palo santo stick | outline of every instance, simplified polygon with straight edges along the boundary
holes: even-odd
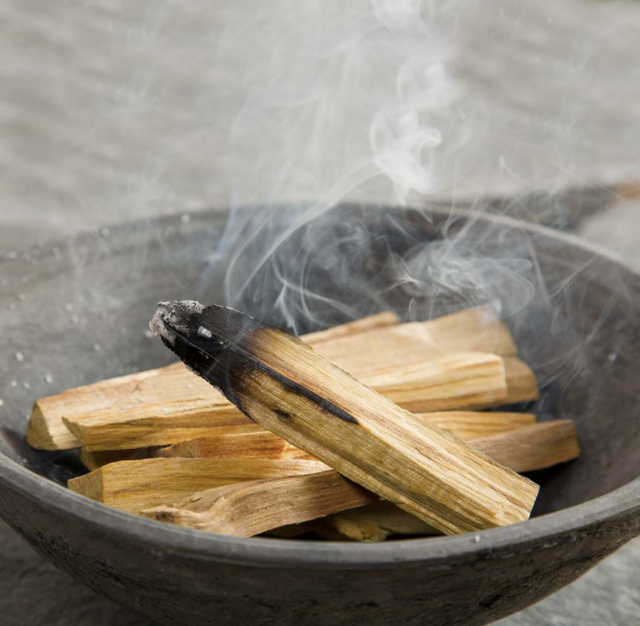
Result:
[[[295,460],[228,460],[157,458],[151,459],[116,462],[69,481],[68,486],[73,491],[109,506],[130,512],[137,513],[143,509],[180,500],[194,493],[215,487],[255,480],[321,472],[327,467],[318,461]]]
[[[315,486],[316,476],[323,476],[317,482],[325,486],[325,481],[341,478],[337,472],[324,471],[319,474],[293,480],[288,479],[257,481],[220,489],[211,489],[194,495],[177,504],[143,511],[142,515],[184,526],[226,534],[246,536],[306,521],[338,511],[344,511],[319,522],[316,532],[327,538],[361,541],[381,541],[391,534],[422,535],[440,534],[438,529],[387,501],[360,508],[360,499],[345,500],[339,488],[335,494],[329,489],[317,492]],[[519,471],[533,471],[576,458],[580,454],[573,422],[561,420],[543,423],[471,442],[475,448],[489,454],[497,461]],[[308,492],[299,492],[298,487],[303,481]],[[295,528],[289,528],[288,533],[291,537],[298,532]]]
[[[398,325],[401,320],[395,312],[390,311],[386,311],[359,319],[351,322],[329,328],[324,330],[306,334],[301,337],[305,342],[315,347],[324,342],[355,335],[365,332]]]
[[[484,306],[428,321],[397,325],[397,332],[391,332],[381,324],[381,320],[393,327],[397,322],[392,314],[381,314],[350,323],[347,333],[340,327],[312,334],[310,340],[319,352],[332,360],[340,367],[356,375],[396,365],[406,365],[452,352],[470,351],[491,352],[504,356],[515,354],[516,348],[507,328]],[[135,415],[142,404],[170,404],[177,402],[206,399],[212,407],[227,402],[222,395],[190,372],[181,363],[162,368],[121,377],[69,390],[55,396],[40,399],[35,403],[27,430],[27,441],[34,448],[52,450],[79,447],[80,443],[62,422],[63,415],[69,420],[78,422],[93,415],[96,411],[109,410],[127,420]]]
[[[223,534],[241,536],[251,536],[287,525],[300,523],[343,510],[365,505],[378,500],[375,495],[343,477],[336,472],[331,470],[313,474],[247,482],[197,493],[173,506],[160,506],[143,510],[141,514],[146,517],[187,527]]]
[[[565,419],[541,423],[513,431],[472,441],[472,445],[498,462],[518,472],[536,471],[578,458],[580,451],[574,423]],[[415,534],[428,535],[439,534],[436,530],[409,513],[387,502],[373,505],[331,516],[321,522],[316,530],[323,538],[359,541],[381,541],[391,534]]]
[[[534,372],[522,361],[515,357],[504,357],[504,364],[508,390],[508,394],[506,398],[494,404],[493,406],[513,404],[538,400],[540,396],[536,377]]]
[[[79,419],[105,409],[126,412],[146,403],[159,404],[185,399],[192,401],[206,398],[211,406],[218,404],[227,404],[227,400],[208,384],[187,370],[181,362],[161,368],[123,376],[68,390],[56,395],[38,399],[34,405],[26,433],[27,441],[33,448],[47,450],[69,449],[79,447],[80,443],[63,423],[62,418]],[[400,323],[398,316],[392,312],[383,312],[332,328],[303,336],[304,340],[313,345],[327,342],[335,338],[342,338]]]
[[[200,400],[175,403],[169,406],[150,404],[140,405],[134,413],[130,412],[127,420],[110,410],[97,411],[90,417],[77,421],[63,418],[63,421],[79,442],[90,451],[116,450],[166,445],[222,432],[263,432],[264,428],[250,421],[232,405],[220,405],[203,409]]]
[[[547,468],[557,464],[573,460],[579,456],[580,450],[574,423],[569,420],[555,420],[540,423],[523,428],[481,439],[474,440],[472,445],[478,450],[505,466],[510,468],[517,472],[528,472]]]
[[[363,335],[359,337],[345,337],[313,348],[333,363],[357,377],[369,372],[424,361],[453,352],[480,352],[497,354],[504,357],[517,355],[517,349],[508,328],[488,307],[478,307],[437,318],[428,322],[412,322],[378,330],[374,335]],[[369,341],[362,340],[370,337]]]
[[[378,542],[386,540],[388,536],[397,535],[428,536],[440,534],[435,528],[389,502],[381,501],[366,506],[332,515],[322,520],[318,521],[318,525],[313,529],[321,537],[333,540],[345,540],[363,542]]]
[[[268,431],[257,431],[244,433],[228,432],[215,436],[206,437],[180,442],[157,452],[157,456],[164,457],[195,458],[242,459],[260,458],[269,459],[303,459],[314,460],[311,456],[287,442],[277,435]]]
[[[242,432],[230,431],[210,434],[204,437],[180,442],[158,451],[155,455],[165,457],[200,458],[292,458],[307,459],[312,457],[275,434],[268,431],[248,431]],[[517,413],[492,413],[447,411],[421,414],[415,415],[418,420],[439,426],[467,440],[477,439],[507,432],[535,424],[536,418],[535,414]],[[117,451],[94,454],[116,455]]]
[[[415,415],[418,419],[443,428],[468,441],[484,438],[524,428],[536,424],[536,415],[531,413],[498,412],[455,411],[425,413]]]
[[[453,353],[435,358],[430,362],[421,362],[398,366],[359,377],[359,380],[399,406],[412,412],[426,412],[491,405],[504,400],[508,395],[503,358],[493,354],[485,353]]]
[[[441,356],[431,362],[403,366],[362,377],[362,381],[403,408],[421,412],[454,409],[471,404],[493,405],[500,398],[506,398],[507,392],[505,373],[502,358],[496,355],[480,353],[458,353]],[[108,410],[98,411],[81,419],[62,419],[76,438],[89,450],[112,450],[169,444],[208,435],[207,430],[220,428],[231,429],[252,424],[232,403],[209,406],[206,400],[196,399],[162,405],[146,404],[137,406],[125,412]]]
[[[438,427],[423,423],[334,365],[303,342],[283,331],[266,326],[234,310],[216,306],[205,308],[194,302],[174,302],[161,304],[151,324],[152,329],[190,368],[220,388],[223,393],[255,421],[383,498],[390,500],[447,534],[491,528],[527,519],[538,492],[538,486],[480,454],[461,439]]]

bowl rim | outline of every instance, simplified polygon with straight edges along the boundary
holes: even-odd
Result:
[[[0,452],[0,481],[10,490],[39,504],[71,516],[108,532],[117,534],[158,549],[185,554],[198,559],[270,568],[301,567],[319,569],[355,569],[417,567],[428,561],[459,558],[521,546],[546,538],[549,546],[556,544],[552,537],[576,532],[621,515],[640,515],[640,476],[612,491],[577,505],[511,525],[479,532],[452,536],[414,538],[378,543],[362,543],[305,541],[303,551],[300,542],[275,538],[252,537],[246,538],[207,533],[163,523],[121,511],[83,497],[45,477],[39,475]],[[482,214],[481,219],[550,237],[586,251],[620,267],[639,280],[640,275],[616,255],[574,235],[505,216]],[[479,217],[472,210],[431,207],[430,211],[463,217]],[[193,213],[201,220],[226,209],[210,209]],[[181,219],[178,214],[138,222],[170,222]],[[47,244],[52,250],[79,236],[73,236]],[[137,222],[126,222],[110,227],[111,231],[132,226]],[[393,207],[388,208],[427,210],[423,207]],[[81,235],[95,235],[92,231]]]

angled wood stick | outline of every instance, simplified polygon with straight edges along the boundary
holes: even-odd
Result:
[[[472,445],[495,460],[516,471],[523,472],[539,470],[578,458],[580,451],[574,423],[565,419],[541,423],[513,431],[473,441]],[[375,504],[330,516],[319,522],[314,531],[326,539],[361,541],[384,541],[388,536],[398,534],[415,535],[428,535],[439,534],[436,530],[409,513],[388,502],[380,502]],[[288,531],[293,535],[293,528]]]
[[[426,536],[440,534],[435,528],[387,501],[381,501],[375,503],[329,516],[319,522],[313,530],[321,537],[333,540],[343,540],[365,542],[378,542],[386,540],[389,536],[398,535]]]
[[[472,444],[475,448],[503,465],[512,469],[517,472],[528,472],[547,468],[557,464],[573,460],[579,456],[580,450],[574,423],[569,420],[554,420],[539,423],[534,425],[484,438],[474,440]]]
[[[263,432],[263,428],[249,420],[233,406],[225,405],[203,408],[200,400],[186,401],[169,405],[146,404],[136,407],[136,412],[129,412],[126,419],[110,410],[95,411],[91,416],[78,421],[64,418],[63,421],[79,442],[90,451],[115,450],[160,446],[223,432]]]
[[[406,365],[452,352],[470,351],[491,352],[504,356],[515,354],[515,346],[507,328],[486,307],[479,307],[428,321],[397,325],[397,332],[387,332],[398,322],[393,314],[384,313],[303,337],[314,345],[318,351],[334,361],[338,366],[358,376],[365,373],[397,365]],[[72,421],[79,421],[92,416],[95,411],[111,411],[122,414],[123,419],[135,415],[142,404],[159,404],[206,399],[212,407],[227,401],[221,394],[194,375],[180,363],[163,368],[121,377],[66,391],[58,395],[40,399],[35,403],[27,431],[27,440],[33,448],[52,450],[79,447],[80,443],[61,421],[63,416]],[[520,400],[509,398],[508,403]],[[352,338],[360,336],[354,344]]]
[[[203,399],[185,399],[175,403],[137,405],[126,411],[101,410],[81,418],[63,418],[64,423],[77,440],[90,451],[126,449],[170,444],[208,435],[208,430],[233,429],[240,427],[259,429],[258,425],[253,424],[231,403],[210,405]],[[506,378],[502,358],[496,355],[481,353],[458,353],[439,357],[430,362],[400,366],[385,371],[363,376],[362,381],[401,407],[418,412],[427,412],[458,408],[476,404],[492,405],[500,398],[507,398]]]
[[[268,431],[224,431],[220,429],[220,434],[213,433],[204,437],[180,442],[157,451],[156,455],[166,457],[205,458],[313,458],[305,452],[294,446],[275,434]],[[416,414],[416,418],[427,423],[435,424],[467,440],[476,439],[514,430],[535,424],[536,418],[534,414],[516,413],[492,413],[447,411],[421,414]],[[93,454],[118,455],[117,451]],[[83,448],[83,454],[92,454],[87,452]]]
[[[298,491],[301,480],[257,481],[227,488],[206,490],[176,504],[143,511],[143,515],[189,527],[227,534],[256,534],[285,526],[287,536],[294,536],[299,531],[291,525],[310,520],[337,511],[343,511],[319,521],[315,531],[325,538],[361,541],[381,541],[391,534],[422,535],[440,534],[437,528],[389,502],[380,502],[358,509],[360,500],[346,501],[340,491],[334,498],[330,490],[323,492],[321,499],[315,500],[316,492],[313,488],[315,476],[304,476],[304,483],[312,486],[307,494]],[[509,467],[527,471],[541,469],[576,458],[580,452],[573,422],[562,420],[543,423],[474,441],[472,445],[481,451],[492,454],[493,458]],[[338,476],[337,472],[323,471],[321,485],[333,475]],[[312,529],[306,525],[300,532]]]
[[[536,414],[528,413],[499,412],[455,411],[445,411],[443,412],[423,413],[415,415],[418,419],[445,429],[468,441],[475,440],[519,429],[536,424]]]
[[[255,480],[320,472],[327,469],[325,465],[316,461],[296,460],[228,460],[157,458],[151,459],[116,462],[69,481],[68,487],[75,492],[107,505],[126,511],[136,513],[145,508],[180,500],[198,491],[231,484]]]
[[[184,399],[194,401],[205,398],[211,406],[222,403],[227,405],[227,400],[207,383],[188,371],[181,362],[162,368],[131,374],[68,390],[57,395],[41,398],[34,404],[27,431],[27,441],[34,448],[46,450],[68,449],[79,447],[80,443],[61,421],[63,416],[69,419],[80,418],[105,409],[127,412],[147,403],[158,404]],[[385,327],[399,324],[400,320],[396,314],[388,311],[370,316],[333,328],[305,335],[304,340],[313,345]]]
[[[524,402],[535,401],[540,397],[536,375],[523,361],[515,357],[505,357],[504,362],[508,391],[507,397],[503,400],[497,401],[494,406],[514,404]],[[490,405],[483,405],[486,407]]]
[[[143,510],[141,514],[156,520],[227,535],[252,536],[287,524],[300,523],[325,515],[327,511],[335,512],[368,504],[378,500],[377,496],[330,470],[309,475],[253,481],[196,493],[174,506],[160,506]]]
[[[160,305],[151,325],[153,332],[192,369],[217,387],[246,414],[260,424],[376,494],[395,503],[446,534],[451,534],[499,526],[527,519],[538,492],[538,486],[479,453],[461,439],[440,428],[420,421],[337,367],[300,340],[283,331],[269,327],[239,312],[219,306],[205,307],[194,302],[173,302]]]
[[[258,431],[245,433],[227,432],[217,436],[205,437],[181,442],[159,450],[156,454],[161,457],[197,458],[240,459],[262,458],[269,459],[303,459],[314,460],[311,456],[287,442],[277,435],[268,431]]]
[[[375,340],[363,341],[370,335],[362,336],[358,339],[354,337],[344,337],[321,346],[314,346],[321,354],[343,369],[358,377],[364,373],[431,359],[435,357],[454,352],[480,352],[491,353],[503,356],[515,356],[517,351],[514,341],[506,325],[498,319],[489,307],[478,307],[437,318],[428,322],[411,322],[388,328],[383,328],[375,332]]]
[[[401,321],[399,317],[395,312],[390,311],[386,311],[323,330],[306,334],[301,337],[304,341],[310,345],[317,346],[324,342],[346,337],[353,336],[361,333],[388,327],[399,325]]]
[[[490,405],[506,399],[508,395],[503,358],[496,355],[487,353],[454,353],[447,355],[442,355],[429,362],[420,362],[403,365],[360,376],[359,380],[399,406],[414,413],[463,408],[470,408]]]

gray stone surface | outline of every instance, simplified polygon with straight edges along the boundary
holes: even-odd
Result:
[[[395,80],[407,51],[380,35],[366,2],[353,2],[348,17],[332,5],[315,2],[205,2],[98,0],[91,1],[0,0],[0,252],[103,224],[172,212],[187,213],[212,204],[240,204],[258,199],[333,198],[342,196],[391,200],[397,190],[372,173],[369,130],[378,109],[399,109]],[[471,119],[482,122],[471,128],[454,119],[439,120],[465,144],[465,178],[455,189],[472,199],[480,192],[510,193],[521,187],[555,190],[571,185],[610,183],[629,178],[638,170],[639,137],[636,51],[640,22],[634,4],[578,1],[491,2],[469,4],[457,14],[456,48],[441,50],[473,96]],[[144,621],[101,598],[46,563],[17,536],[0,523],[0,621],[8,626],[145,625]],[[502,626],[640,624],[640,542],[625,547],[573,585],[536,606],[501,622]],[[640,205],[627,202],[581,223],[578,233],[619,254],[640,270]],[[374,45],[333,62],[350,45],[369,36],[386,52],[377,59]],[[428,69],[439,72],[438,58],[431,58],[431,48],[418,47]],[[454,22],[445,15],[440,24],[444,30]],[[303,102],[313,93],[311,114]],[[452,196],[450,185],[439,197]]]

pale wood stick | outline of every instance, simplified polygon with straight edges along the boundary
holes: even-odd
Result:
[[[223,534],[241,536],[253,536],[284,525],[304,522],[327,514],[368,504],[379,499],[373,494],[331,470],[314,474],[248,482],[196,493],[174,506],[160,506],[143,510],[141,514],[146,517],[187,527]]]
[[[227,404],[227,400],[207,383],[187,370],[181,362],[165,367],[123,376],[68,390],[56,395],[38,399],[33,408],[26,434],[28,443],[34,448],[46,450],[69,449],[79,447],[80,443],[62,422],[63,416],[71,420],[89,416],[96,411],[109,410],[126,412],[133,411],[141,404],[159,404],[187,399],[191,401],[206,399],[210,405]],[[392,312],[383,312],[332,328],[303,336],[304,340],[313,345],[328,342],[335,338],[342,338],[400,323],[398,316]]]
[[[471,408],[492,405],[505,400],[508,396],[504,363],[501,357],[487,353],[454,353],[435,357],[432,361],[407,364],[360,376],[359,380],[404,409],[417,413],[463,408]]]
[[[236,432],[232,431],[180,442],[157,451],[157,456],[170,457],[196,458],[313,458],[306,453],[273,433],[266,431]],[[449,411],[419,414],[415,415],[418,420],[439,426],[467,440],[476,439],[514,430],[535,424],[536,418],[535,414],[517,413],[492,413]],[[117,450],[103,454],[117,455]]]
[[[527,427],[480,439],[474,440],[472,445],[478,450],[517,472],[528,472],[547,468],[557,464],[573,460],[579,456],[580,450],[574,422],[567,420],[555,420],[543,422]]]
[[[399,317],[395,312],[389,311],[385,311],[380,313],[368,316],[357,320],[332,327],[324,330],[306,334],[301,337],[305,342],[315,347],[324,342],[355,335],[365,332],[398,325],[401,321]]]
[[[480,353],[458,353],[439,357],[430,362],[403,366],[362,377],[362,381],[401,407],[422,412],[454,409],[471,404],[494,404],[497,398],[507,398],[506,378],[502,358],[496,355]],[[208,435],[207,429],[231,429],[251,423],[232,403],[209,406],[207,402],[199,399],[176,402],[159,406],[155,404],[143,404],[126,411],[96,411],[88,417],[72,419],[63,418],[63,422],[80,442],[90,451],[125,449],[149,446],[165,445]]]
[[[470,351],[491,352],[504,356],[515,354],[515,345],[506,327],[484,306],[428,321],[398,325],[395,333],[380,325],[380,316],[373,316],[349,324],[348,334],[337,327],[312,336],[311,340],[318,351],[335,361],[337,365],[355,375],[359,375],[395,365],[406,365],[452,352]],[[163,368],[117,378],[69,390],[57,395],[39,399],[34,406],[27,431],[27,441],[34,448],[52,450],[79,447],[80,443],[64,424],[61,417],[77,422],[90,417],[97,411],[111,411],[122,414],[123,419],[135,414],[142,404],[170,404],[174,402],[207,400],[211,406],[227,403],[226,399],[214,389],[196,377],[180,363]],[[392,326],[396,323],[393,315],[381,314],[383,320]],[[371,318],[377,318],[375,328],[371,329]],[[351,339],[354,335],[359,338],[355,343]]]
[[[388,328],[383,328],[375,332],[375,340],[365,341],[370,335],[361,335],[359,339],[352,337],[345,337],[321,346],[313,346],[317,351],[343,369],[358,377],[365,373],[427,360],[453,352],[480,352],[491,353],[503,356],[515,356],[517,351],[514,341],[506,325],[487,307],[479,307],[437,318],[428,322],[411,322]]]
[[[263,432],[265,429],[249,420],[233,406],[223,405],[203,409],[199,400],[164,405],[148,404],[137,406],[135,412],[129,412],[126,419],[110,410],[97,411],[91,416],[78,421],[62,419],[77,440],[90,451],[114,450],[161,446],[223,432]]]
[[[376,494],[397,504],[446,534],[472,531],[527,520],[538,492],[538,486],[479,453],[461,439],[440,428],[420,421],[337,367],[300,340],[280,330],[268,327],[234,310],[216,306],[205,308],[194,302],[173,302],[160,305],[151,325],[153,330],[194,371],[217,386],[252,419]]]
[[[436,529],[423,521],[389,502],[382,501],[351,510],[332,515],[317,521],[314,531],[321,537],[333,540],[343,540],[363,542],[381,542],[394,535],[425,536],[440,534]],[[289,536],[295,536],[292,529]]]
[[[230,484],[269,478],[316,473],[327,469],[325,465],[316,461],[296,460],[231,460],[155,458],[151,459],[116,462],[69,481],[68,487],[73,491],[109,506],[130,512],[137,513],[143,509],[170,502],[175,502],[199,491]]]
[[[518,358],[512,357],[504,357],[504,364],[508,389],[508,396],[503,400],[497,401],[493,406],[513,404],[538,400],[540,396],[536,375],[531,368]],[[486,407],[490,405],[483,405]]]
[[[472,446],[515,471],[523,472],[539,470],[578,458],[580,451],[575,426],[571,421],[560,420],[545,422],[513,431],[473,441]],[[436,530],[409,513],[388,502],[376,504],[331,516],[319,522],[315,531],[324,538],[336,540],[369,541],[382,541],[393,534],[422,535],[439,534]],[[288,531],[293,536],[293,528]]]
[[[303,459],[314,460],[311,456],[287,442],[277,435],[268,431],[243,433],[227,432],[216,436],[199,438],[181,442],[159,450],[156,454],[161,457],[197,458],[240,459],[262,458],[269,459]]]
[[[531,413],[459,411],[438,412],[415,414],[418,419],[443,428],[468,441],[479,439],[527,427],[536,424],[536,415]]]
[[[310,512],[317,516],[328,515],[330,511],[348,511],[321,520],[316,531],[322,536],[333,539],[346,539],[360,541],[381,541],[391,534],[431,535],[440,533],[435,527],[388,502],[353,510],[359,501],[345,502],[340,495],[334,500],[330,492],[325,493],[319,502],[310,502],[317,496],[312,488],[306,496],[295,491],[288,492],[290,485],[298,485],[300,481],[285,481],[257,481],[244,487],[238,484],[232,489],[214,489],[198,493],[177,504],[144,511],[143,515],[164,521],[220,533],[246,535],[249,531],[255,534],[313,519]],[[509,467],[525,472],[540,469],[576,458],[580,452],[573,422],[563,420],[543,423],[471,442],[473,446]],[[287,528],[287,536],[293,536],[299,531],[295,528]],[[307,476],[304,482],[313,485],[313,477]],[[322,472],[323,480],[332,472]],[[308,525],[299,532],[309,531]]]

